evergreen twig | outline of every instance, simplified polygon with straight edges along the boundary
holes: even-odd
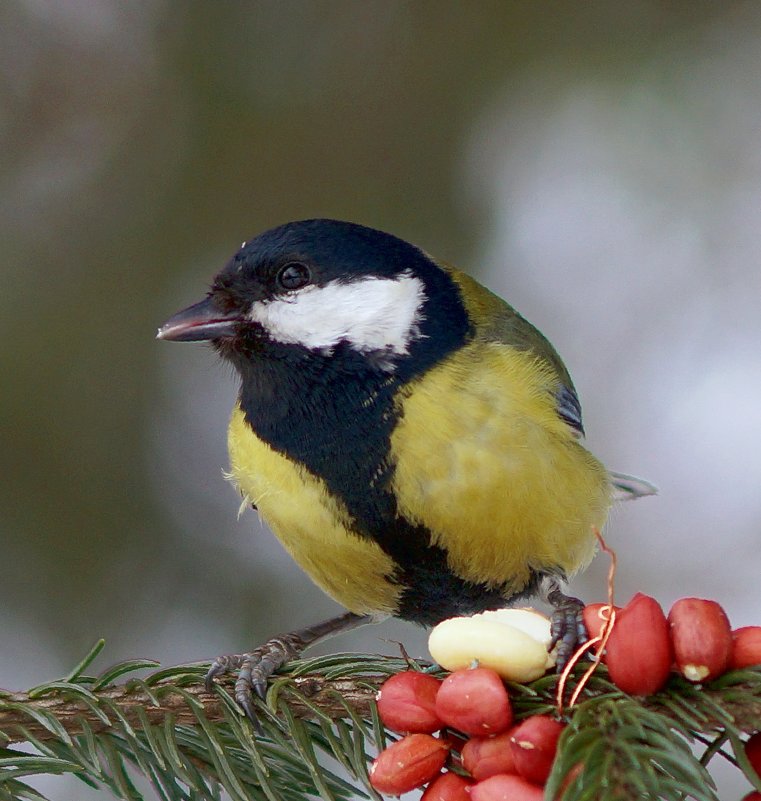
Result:
[[[206,665],[195,664],[156,670],[157,664],[139,659],[121,663],[94,677],[86,672],[103,647],[99,642],[83,661],[65,677],[22,693],[0,692],[0,799],[45,800],[25,779],[40,774],[73,774],[89,785],[104,788],[120,799],[141,799],[133,781],[136,774],[144,776],[162,801],[220,800],[222,791],[237,801],[294,801],[312,796],[331,801],[360,796],[379,798],[367,781],[367,761],[389,736],[378,719],[373,696],[388,675],[410,667],[407,659],[350,654],[341,654],[293,662],[271,682],[266,702],[256,701],[264,736],[257,736],[232,699],[232,681],[221,682],[211,694],[202,688]],[[742,735],[761,728],[761,668],[733,672],[706,686],[695,686],[675,676],[661,693],[646,699],[629,698],[608,682],[603,668],[590,681],[579,704],[566,713],[567,726],[546,794],[554,798],[570,770],[579,763],[585,768],[565,789],[565,801],[636,799],[717,801],[706,765],[717,754],[733,760],[759,790],[761,783],[744,757]],[[510,685],[516,716],[554,713],[555,676],[547,676],[528,685]],[[695,757],[690,746],[698,742],[705,750]],[[23,741],[32,752],[18,750],[12,745]]]

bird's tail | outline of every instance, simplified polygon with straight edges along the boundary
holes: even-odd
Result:
[[[612,471],[608,471],[614,491],[613,497],[615,501],[626,500],[631,500],[643,497],[658,494],[658,489],[654,485],[644,479],[618,472]]]

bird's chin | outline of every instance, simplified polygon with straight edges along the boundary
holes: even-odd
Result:
[[[223,358],[236,363],[258,359],[266,350],[266,339],[257,326],[253,326],[249,323],[242,323],[229,332],[221,334],[210,340],[210,344],[217,353]]]
[[[229,358],[240,350],[239,346],[239,341],[236,337],[230,336],[222,336],[214,339],[210,340],[210,344],[215,351],[223,358]]]

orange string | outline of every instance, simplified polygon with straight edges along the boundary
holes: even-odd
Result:
[[[602,654],[615,624],[616,612],[614,605],[615,578],[617,566],[617,559],[615,551],[608,546],[596,526],[594,532],[602,551],[609,555],[610,561],[607,582],[607,606],[600,608],[598,614],[604,623],[599,636],[588,641],[577,650],[567,664],[561,674],[558,683],[556,698],[558,714],[562,714],[564,706],[563,700],[571,672],[574,667],[584,654],[595,648],[593,660],[591,665],[580,678],[568,702],[569,707],[573,706],[577,701],[587,683],[601,661]]]

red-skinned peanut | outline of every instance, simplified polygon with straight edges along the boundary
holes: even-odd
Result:
[[[588,604],[583,611],[583,620],[589,639],[593,639],[600,636],[605,620],[609,615],[609,604],[597,602],[599,603]],[[612,607],[618,612],[619,607]]]
[[[470,788],[470,794],[472,801],[544,801],[544,789],[517,775],[499,774],[477,783]]]
[[[423,786],[438,774],[444,765],[448,754],[448,746],[440,740],[428,734],[416,733],[404,737],[391,745],[380,753],[369,770],[370,782],[375,789],[382,793],[393,795],[398,795]]]
[[[471,797],[468,790],[474,783],[470,780],[457,774],[450,772],[445,772],[433,780],[422,795],[420,801],[471,801]]]
[[[732,633],[733,642],[730,663],[730,669],[739,669],[761,664],[761,626],[747,626],[736,629]]]
[[[377,701],[379,716],[386,727],[401,733],[433,733],[444,725],[435,711],[436,696],[441,685],[441,680],[428,674],[410,670],[395,674],[385,681],[378,694]]]
[[[474,668],[458,670],[449,675],[442,683],[436,698],[436,713],[449,726],[472,736],[488,736],[500,734],[508,729],[512,722],[512,709],[506,688],[495,671],[485,668]]]
[[[533,715],[522,722],[511,732],[510,745],[517,773],[535,784],[543,785],[550,774],[557,750],[558,741],[564,728],[564,724],[547,715]]]
[[[710,681],[723,674],[728,668],[732,651],[732,635],[730,623],[722,607],[716,601],[697,598],[682,598],[674,603],[668,615],[668,619],[676,666],[680,673],[688,680],[694,682]]]
[[[649,695],[661,689],[667,681],[673,660],[673,653],[667,620],[660,606],[654,598],[638,592],[617,614],[615,624],[608,640],[606,651],[606,662],[611,680],[623,691],[633,695]]]
[[[487,738],[472,737],[463,747],[461,753],[463,766],[477,782],[498,774],[513,774],[517,772],[510,742],[514,728],[502,734]]]

